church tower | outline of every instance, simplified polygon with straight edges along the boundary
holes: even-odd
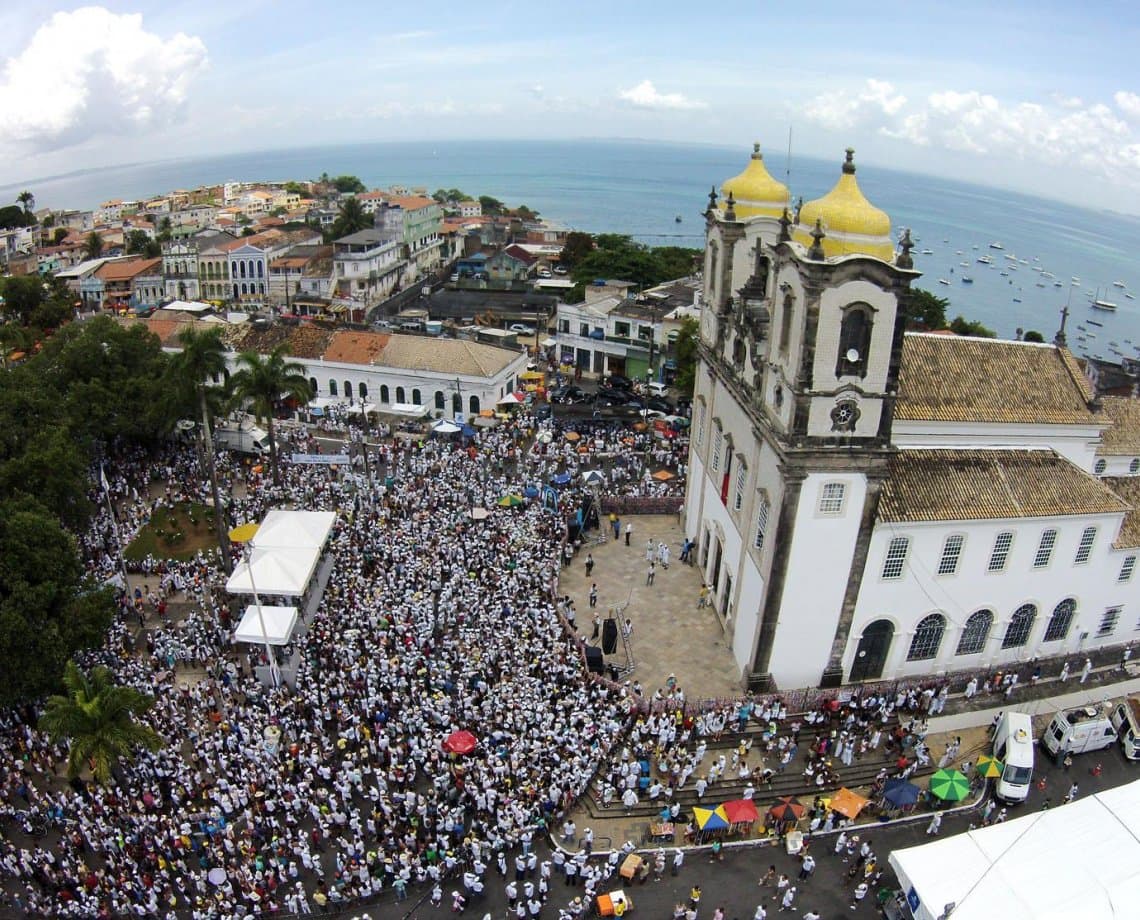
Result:
[[[692,443],[686,522],[744,681],[754,688],[770,688],[772,656],[798,656],[809,660],[822,685],[840,682],[839,663],[854,607],[890,446],[890,428],[902,343],[903,318],[898,303],[915,276],[907,234],[896,256],[889,217],[866,199],[856,181],[853,151],[848,150],[837,184],[825,195],[789,213],[789,191],[768,174],[757,147],[745,171],[724,183],[721,207],[712,198],[706,215],[705,294],[694,398]]]

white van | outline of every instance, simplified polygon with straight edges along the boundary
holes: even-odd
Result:
[[[1008,804],[1014,804],[1024,801],[1028,796],[1032,779],[1034,760],[1034,743],[1031,718],[1027,713],[1007,711],[1003,713],[995,728],[993,742],[993,755],[1005,764],[1002,774],[996,781],[995,797]]]
[[[1059,760],[1067,753],[1076,754],[1108,748],[1117,740],[1117,731],[1110,719],[1108,712],[1092,706],[1067,711],[1057,712],[1045,730],[1041,740],[1044,747],[1055,760]]]
[[[1140,760],[1140,696],[1131,696],[1117,704],[1111,711],[1110,720],[1117,733],[1125,757],[1131,761]]]

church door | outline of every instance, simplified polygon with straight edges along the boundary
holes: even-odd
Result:
[[[868,625],[864,630],[858,646],[848,681],[854,683],[879,679],[882,674],[893,636],[893,626],[888,620],[878,620]]]

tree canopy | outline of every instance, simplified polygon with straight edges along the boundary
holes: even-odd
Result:
[[[147,258],[155,258],[161,255],[161,245],[157,240],[152,238],[143,230],[132,230],[127,234],[126,247],[127,253],[141,255]]]
[[[903,312],[907,329],[922,330],[936,330],[945,328],[947,323],[946,312],[950,305],[947,299],[936,295],[929,291],[913,287],[906,289],[900,299],[900,307]]]
[[[699,325],[696,319],[692,317],[684,317],[681,322],[679,333],[675,346],[675,359],[677,366],[675,385],[679,391],[687,395],[692,395],[694,387],[699,337]]]
[[[35,216],[17,204],[0,207],[0,229],[9,229],[30,226],[36,223]]]
[[[489,216],[497,216],[502,214],[505,210],[505,205],[497,199],[488,195],[483,195],[478,198],[483,214]]]
[[[360,201],[354,197],[347,199],[341,204],[338,215],[329,232],[329,240],[335,240],[372,226],[372,219],[364,210]]]
[[[284,399],[291,398],[306,404],[312,397],[311,388],[302,364],[287,360],[287,345],[278,345],[269,355],[264,356],[252,351],[242,352],[238,358],[239,369],[231,379],[235,401],[244,405],[260,420],[265,421],[270,447],[271,468],[274,482],[280,483],[274,420],[276,409]]]
[[[583,258],[594,250],[594,241],[592,235],[578,231],[572,231],[567,234],[560,257],[560,264],[568,268],[572,268],[581,262]]]
[[[644,288],[692,274],[700,251],[678,247],[650,247],[634,241],[629,236],[614,234],[599,234],[593,238],[594,248],[583,255],[574,262],[571,275],[576,284],[585,285],[600,278],[630,281]]]
[[[331,182],[338,192],[343,194],[364,192],[368,189],[363,182],[355,175],[340,175],[331,179]]]
[[[960,314],[950,322],[949,327],[955,334],[962,336],[988,338],[997,338],[995,331],[987,327],[979,321],[973,320],[968,320]]]

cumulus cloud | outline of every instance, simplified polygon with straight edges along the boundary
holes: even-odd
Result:
[[[1100,174],[1119,177],[1140,165],[1140,138],[1128,121],[1140,122],[1140,95],[1122,91],[1114,95],[1115,109],[1103,103],[1089,103],[1073,97],[1053,95],[1046,104],[1033,101],[1010,101],[975,90],[948,89],[910,100],[885,81],[868,80],[863,87],[816,97],[804,108],[808,118],[832,130],[865,129],[921,146],[933,146],[984,155],[995,155],[1054,164],[1071,163]]]
[[[679,93],[660,93],[649,79],[642,82],[628,89],[619,91],[620,99],[636,107],[641,108],[660,110],[686,110],[706,108],[706,103],[691,99]]]
[[[200,39],[179,33],[167,39],[144,30],[141,14],[114,14],[101,7],[89,7],[55,14],[37,30],[23,50],[6,62],[0,81],[0,139],[34,151],[48,151],[75,145],[97,135],[130,133],[170,123],[183,107],[191,80],[207,63],[206,47]]]

